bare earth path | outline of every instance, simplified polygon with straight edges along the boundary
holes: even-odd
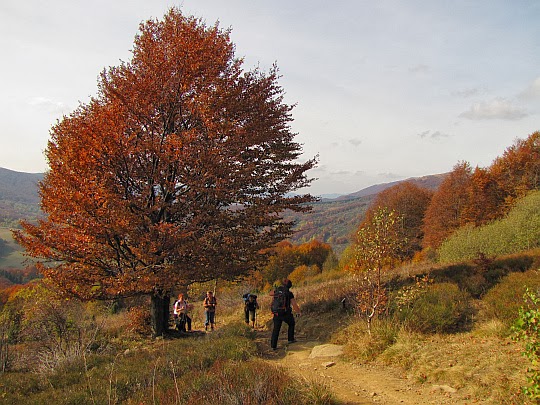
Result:
[[[285,341],[281,336],[277,352],[270,350],[268,331],[259,331],[257,341],[262,357],[269,361],[286,367],[288,371],[301,377],[323,383],[333,392],[337,400],[345,405],[362,404],[399,404],[412,405],[435,404],[479,404],[475,402],[464,400],[450,387],[443,386],[423,385],[410,380],[400,374],[398,370],[370,365],[355,365],[348,362],[338,355],[315,357],[320,349],[340,349],[334,345],[325,346],[322,342],[308,340],[306,337],[298,336],[298,342],[286,346]]]

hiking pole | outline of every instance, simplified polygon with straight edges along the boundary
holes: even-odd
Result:
[[[213,290],[213,294],[214,300],[216,300],[216,291],[217,283],[217,279],[216,277]],[[214,307],[214,324],[217,328],[216,318],[216,316],[215,305]],[[213,301],[215,302],[217,301]]]

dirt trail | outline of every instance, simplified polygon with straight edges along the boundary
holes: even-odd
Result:
[[[301,336],[297,336],[298,342],[285,346],[286,339],[280,338],[279,346],[277,351],[269,350],[269,331],[259,331],[257,341],[262,357],[271,362],[284,366],[292,373],[307,379],[323,383],[333,392],[337,400],[345,405],[390,404],[420,405],[427,404],[472,404],[472,401],[466,401],[460,398],[458,392],[453,392],[451,387],[418,384],[401,375],[398,371],[387,367],[368,365],[355,365],[348,362],[340,356],[310,357],[314,347],[324,344],[323,342],[313,341]]]

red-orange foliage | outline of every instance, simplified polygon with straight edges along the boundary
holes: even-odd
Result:
[[[468,197],[467,202],[460,215],[460,223],[472,223],[478,226],[489,222],[501,216],[503,212],[503,206],[504,200],[503,193],[498,183],[489,170],[476,167],[471,175],[468,190]]]
[[[276,67],[266,74],[258,70],[243,72],[242,60],[235,58],[228,31],[206,25],[198,19],[183,16],[179,10],[171,9],[162,21],[146,21],[135,40],[132,60],[102,72],[97,96],[53,127],[46,154],[50,168],[40,186],[42,208],[48,217],[36,225],[23,222],[24,231],[15,233],[16,238],[32,256],[42,259],[40,266],[44,274],[64,290],[83,298],[106,298],[139,294],[163,295],[174,285],[219,278],[233,279],[261,263],[264,258],[259,252],[290,234],[291,224],[282,222],[280,213],[287,209],[302,211],[309,209],[302,204],[313,200],[310,195],[290,196],[290,192],[311,183],[304,173],[315,165],[315,159],[300,164],[293,162],[302,152],[290,129],[292,107],[283,103],[283,89],[277,84],[278,76]]]
[[[297,249],[304,259],[304,264],[309,266],[312,265],[316,265],[322,270],[323,265],[326,260],[328,256],[332,251],[331,246],[318,240],[314,239],[309,242],[299,245]]]
[[[526,140],[519,139],[510,147],[486,169],[477,168],[473,172],[467,162],[458,163],[436,192],[426,213],[424,224],[424,246],[436,248],[457,228],[466,224],[482,225],[501,217],[512,207],[516,199],[524,196],[528,191],[540,188],[540,132],[534,132]]]
[[[10,299],[12,297],[20,290],[25,287],[23,286],[25,285],[13,285],[0,289],[0,307],[1,307],[7,303]]]
[[[521,139],[516,140],[513,145],[506,149],[502,156],[496,159],[490,167],[489,172],[495,180],[502,191],[505,199],[505,210],[512,206],[515,199],[522,197],[530,190],[536,189],[540,189],[540,132],[538,131],[528,136],[525,140]]]
[[[453,170],[443,181],[433,196],[425,214],[424,221],[424,247],[438,248],[444,239],[463,224],[463,211],[468,204],[469,198],[469,187],[471,182],[472,170],[470,166],[467,162],[460,162],[454,166]]]
[[[401,228],[402,234],[407,240],[403,247],[404,253],[407,258],[412,258],[415,252],[420,251],[422,247],[423,233],[423,221],[425,213],[433,195],[432,191],[422,188],[411,182],[406,182],[400,183],[379,193],[366,212],[365,218],[359,227],[364,227],[372,222],[374,214],[384,207],[396,213],[402,219]]]
[[[299,266],[317,266],[321,271],[325,261],[332,252],[331,245],[313,239],[312,241],[298,245],[294,245],[288,241],[283,241],[277,244],[273,248],[268,250],[271,255],[268,263],[262,271],[262,277],[264,284],[271,284],[289,275]]]

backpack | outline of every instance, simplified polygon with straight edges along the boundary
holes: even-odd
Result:
[[[273,297],[271,305],[271,310],[274,315],[282,316],[286,314],[289,309],[290,305],[289,298],[288,289],[282,286],[281,286],[274,290]]]

